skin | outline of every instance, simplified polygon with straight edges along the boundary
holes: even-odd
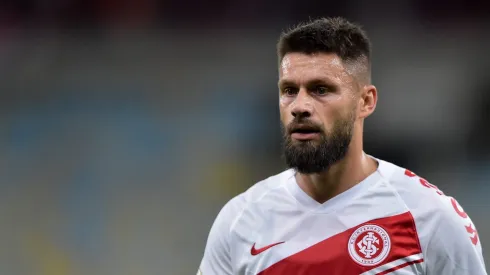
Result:
[[[281,121],[285,127],[300,113],[307,114],[309,120],[324,127],[327,135],[335,121],[348,119],[349,115],[354,115],[355,120],[352,139],[346,156],[341,160],[333,164],[328,170],[314,174],[306,174],[296,173],[296,180],[301,189],[320,204],[349,189],[376,171],[378,165],[375,160],[367,156],[363,150],[363,135],[364,119],[373,113],[376,107],[377,99],[377,88],[368,82],[367,72],[357,69],[353,69],[353,65],[346,65],[337,54],[325,53],[308,54],[300,53],[287,53],[281,61],[279,71],[279,83],[280,97],[279,104]],[[302,142],[300,139],[294,142]]]

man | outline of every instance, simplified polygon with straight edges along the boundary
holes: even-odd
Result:
[[[341,18],[325,18],[303,24],[281,35],[278,45],[279,71],[279,104],[284,133],[284,155],[290,169],[260,182],[227,203],[219,213],[211,229],[198,274],[208,275],[235,274],[283,275],[310,274],[346,275],[375,274],[486,275],[479,236],[471,220],[454,198],[446,195],[435,186],[410,171],[366,154],[363,150],[363,131],[364,119],[374,112],[377,101],[377,89],[371,84],[370,65],[370,42],[360,27]]]

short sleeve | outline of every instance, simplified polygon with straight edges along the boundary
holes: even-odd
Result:
[[[240,195],[231,200],[221,209],[214,222],[209,233],[203,257],[197,275],[224,275],[233,274],[233,269],[232,265],[231,252],[232,243],[230,237],[231,229],[235,220],[243,207],[243,199]]]
[[[437,225],[434,229],[427,245],[425,256],[426,264],[426,270],[428,275],[487,275],[482,254],[482,249],[479,237],[475,226],[468,215],[464,211],[454,198],[446,197],[444,211],[438,215]]]

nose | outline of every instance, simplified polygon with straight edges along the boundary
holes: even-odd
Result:
[[[296,96],[291,109],[291,114],[296,118],[309,117],[312,115],[313,111],[313,103],[311,98],[307,92],[303,89],[301,89]]]

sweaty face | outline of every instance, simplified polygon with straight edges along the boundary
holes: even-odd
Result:
[[[287,165],[301,173],[307,174],[325,172],[329,167],[345,157],[351,141],[357,112],[355,80],[345,69],[342,61],[337,55],[324,53],[309,55],[301,53],[288,53],[281,62],[279,83],[280,95],[280,111],[284,140],[284,154]]]

